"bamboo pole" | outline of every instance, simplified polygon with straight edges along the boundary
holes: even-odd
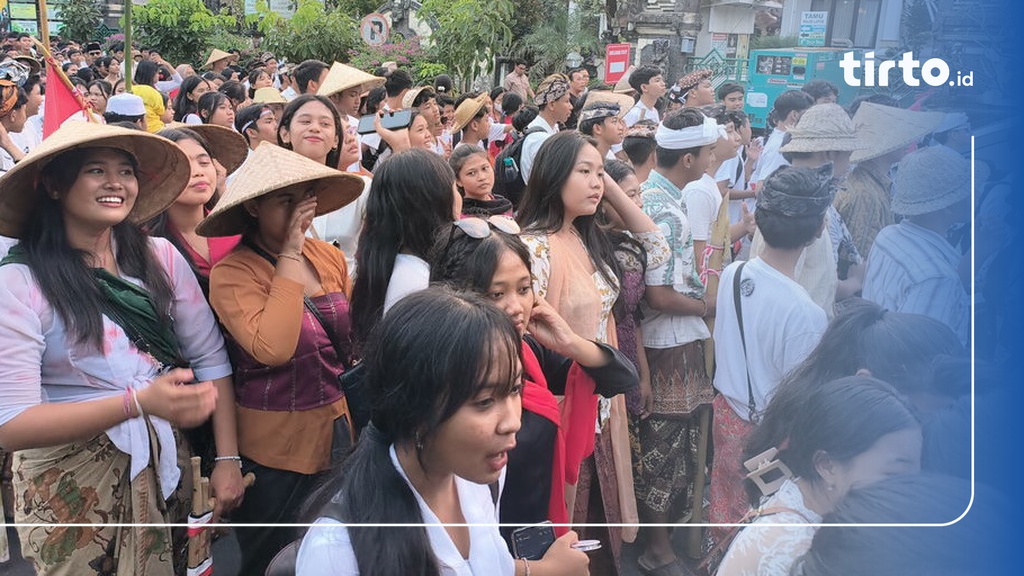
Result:
[[[37,0],[38,4],[40,29],[39,30],[42,40],[47,52],[49,52],[50,44],[50,36],[46,0]]]
[[[133,0],[125,0],[124,11],[124,51],[125,57],[122,66],[125,82],[125,91],[131,93],[132,89],[132,69],[134,62],[132,39],[132,8]]]

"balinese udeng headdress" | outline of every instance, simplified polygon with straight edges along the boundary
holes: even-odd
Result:
[[[835,191],[832,164],[828,163],[818,168],[803,168],[783,167],[772,173],[765,181],[758,195],[757,209],[773,212],[790,217],[823,216],[832,203]],[[814,190],[810,195],[795,195],[788,193],[794,186],[794,176],[801,172],[808,173],[813,177]]]
[[[542,107],[548,103],[557,100],[569,92],[569,79],[563,74],[553,74],[544,79],[538,87],[535,95],[534,102],[538,107]]]
[[[4,117],[11,113],[18,101],[19,89],[18,85],[11,81],[6,79],[0,79],[0,117]]]
[[[17,102],[19,93],[19,87],[23,85],[28,79],[30,74],[30,70],[28,66],[14,60],[9,60],[0,63],[0,117],[8,115],[14,108]]]
[[[685,150],[715,143],[718,139],[727,137],[725,128],[712,119],[705,116],[702,124],[675,130],[668,128],[663,124],[658,125],[655,135],[655,139],[659,148],[677,150]]]

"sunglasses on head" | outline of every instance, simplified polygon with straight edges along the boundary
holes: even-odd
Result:
[[[463,218],[452,223],[450,234],[441,260],[446,261],[456,230],[462,230],[467,236],[479,240],[485,239],[491,235],[492,228],[507,234],[518,235],[521,230],[516,221],[507,216],[495,215],[484,219],[476,217]]]

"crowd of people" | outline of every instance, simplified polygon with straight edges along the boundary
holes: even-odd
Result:
[[[389,63],[369,72],[337,62],[284,63],[268,52],[243,65],[238,54],[213,49],[201,72],[166,62],[157,51],[68,44],[55,47],[65,75],[90,105],[44,138],[41,100],[56,71],[39,67],[32,43],[11,37],[0,71],[0,228],[4,256],[0,266],[0,440],[13,481],[4,503],[37,574],[185,574],[184,531],[158,524],[184,522],[192,492],[187,457],[202,455],[215,501],[213,520],[234,523],[245,575],[272,571],[298,538],[296,574],[619,574],[632,544],[640,572],[659,576],[883,573],[852,567],[882,555],[912,554],[929,542],[901,539],[864,542],[853,527],[829,528],[829,523],[954,520],[969,477],[971,300],[970,236],[962,232],[972,213],[999,214],[1007,191],[989,185],[984,205],[972,206],[968,116],[873,96],[840,106],[835,87],[818,80],[773,101],[768,136],[756,139],[743,108],[746,88],[699,69],[673,81],[653,65],[632,68],[619,86],[604,86],[581,67],[533,82],[521,60],[498,87],[458,94],[447,75],[417,86],[410,71]],[[516,549],[517,527],[554,522],[550,545],[527,558]],[[992,264],[983,297],[996,303],[1011,291]],[[978,265],[998,259],[1004,244],[975,246]],[[121,62],[134,58],[132,87],[125,91]],[[308,531],[274,525],[312,522]],[[964,558],[943,560],[950,575]]]

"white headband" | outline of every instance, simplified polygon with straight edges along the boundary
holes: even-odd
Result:
[[[672,130],[660,123],[655,133],[656,146],[666,149],[681,150],[699,147],[714,143],[720,138],[728,137],[724,127],[718,125],[714,119],[705,117],[703,125],[689,127],[678,130]]]

